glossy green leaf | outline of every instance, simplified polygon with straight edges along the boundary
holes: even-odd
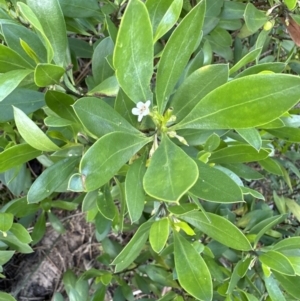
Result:
[[[146,169],[145,161],[143,157],[141,157],[133,162],[128,171],[126,176],[125,183],[125,194],[127,207],[130,219],[132,223],[138,221],[142,214],[144,208],[145,198],[145,194],[143,186],[143,179]]]
[[[116,214],[116,208],[113,199],[111,195],[110,188],[108,185],[105,185],[103,189],[104,190],[103,193],[100,193],[97,198],[97,205],[98,209],[105,218],[112,221],[114,218]]]
[[[254,33],[268,21],[268,17],[266,16],[265,12],[258,10],[252,3],[248,3],[245,10],[244,15],[245,22],[247,27],[250,31]]]
[[[174,256],[176,271],[180,285],[184,288],[187,292],[198,300],[211,301],[213,296],[212,287],[212,281],[210,273],[204,261],[201,256],[188,241],[179,234],[173,231],[174,235]]]
[[[257,130],[254,128],[249,128],[247,129],[236,129],[236,132],[247,142],[258,151],[261,149],[262,145],[262,140],[258,130]]]
[[[14,255],[15,251],[2,250],[1,252],[0,250],[0,264],[1,266],[8,262],[12,257]],[[1,297],[0,299],[1,301]]]
[[[300,79],[294,76],[281,74],[259,74],[245,77],[231,81],[211,92],[198,103],[188,116],[172,128],[176,129],[190,128],[207,129],[226,129],[235,128],[235,129],[256,127],[272,121],[279,117],[297,103],[299,99]],[[260,114],[263,110],[264,114]]]
[[[281,274],[293,276],[295,273],[294,269],[291,263],[286,256],[276,251],[270,251],[261,255],[260,254],[259,259],[262,263]]]
[[[130,0],[122,19],[118,33],[113,59],[113,63],[116,70],[116,76],[120,85],[127,95],[136,103],[140,101],[152,100],[152,94],[150,90],[150,82],[153,71],[153,45],[151,24],[147,10],[143,2],[139,0]]]
[[[84,155],[80,164],[80,171],[84,179],[84,184],[86,191],[91,191],[100,187],[109,181],[127,161],[141,149],[145,144],[149,143],[151,138],[147,138],[142,136],[124,132],[114,132],[101,137]]]
[[[149,195],[160,200],[172,202],[177,202],[195,183],[198,177],[198,169],[196,163],[181,149],[176,145],[165,135],[163,135],[161,143],[151,158],[150,163],[143,180],[144,189]]]
[[[82,124],[86,127],[88,131],[95,135],[95,136],[100,137],[108,133],[119,131],[130,133],[134,133],[138,134],[140,132],[131,125],[131,124],[115,111],[112,107],[102,100],[97,98],[91,97],[79,99],[74,105],[74,110]]]
[[[27,244],[25,244],[18,240],[13,234],[8,231],[6,237],[1,237],[1,240],[10,247],[14,249],[16,251],[27,254],[33,252],[32,248]]]
[[[61,78],[65,72],[65,69],[59,66],[54,65],[50,64],[38,64],[35,69],[34,75],[34,79],[35,83],[38,87],[45,87],[51,85],[57,84],[59,83]]]
[[[46,223],[45,212],[43,211],[38,218],[34,226],[34,228],[31,234],[32,240],[32,245],[34,245],[38,243],[44,236],[46,229]]]
[[[286,292],[295,298],[298,299],[300,295],[300,285],[299,287],[300,276],[292,276],[284,275],[275,271],[273,271],[275,277]]]
[[[64,15],[68,17],[75,18],[82,18],[95,17],[99,16],[99,10],[100,8],[98,4],[97,0],[91,0],[84,2],[81,1],[83,0],[72,0],[71,2],[67,0],[59,0],[60,5]]]
[[[107,61],[107,57],[113,53],[114,48],[114,44],[111,38],[107,36],[107,38],[102,39],[100,43],[98,44],[93,53],[92,60],[92,73],[96,84],[98,84],[102,82],[107,78],[113,75],[114,73],[113,69],[111,67],[108,63]]]
[[[116,273],[121,271],[123,270],[131,264],[137,257],[142,250],[148,237],[150,229],[152,222],[146,222],[139,227],[130,241],[114,260],[111,264],[116,265],[115,270]]]
[[[180,76],[199,40],[204,18],[205,10],[205,1],[202,0],[188,13],[173,32],[166,45],[161,56],[157,71],[157,78],[156,93],[158,109],[159,113],[163,113],[169,97],[172,93],[175,86],[180,77]]]
[[[7,96],[17,88],[20,83],[24,80],[26,76],[27,76],[34,71],[31,70],[14,70],[10,71],[0,75],[0,102],[4,100]]]
[[[231,275],[230,279],[226,293],[227,294],[231,294],[236,287],[238,282],[241,278],[240,272],[242,264],[243,264],[242,260],[239,260],[235,266]]]
[[[50,223],[54,230],[61,234],[63,234],[67,231],[66,230],[63,225],[59,218],[54,214],[52,212],[48,212],[48,218]]]
[[[32,58],[35,62],[35,63],[39,63],[39,59],[37,55],[34,51],[24,40],[20,39],[20,43],[24,51],[25,51],[28,56],[28,57]]]
[[[287,250],[291,250],[298,249],[300,244],[300,237],[291,237],[284,239],[277,243],[273,246],[273,250],[281,250],[279,251]]]
[[[202,162],[198,160],[196,161],[199,171],[199,176],[196,183],[194,185],[190,190],[190,193],[202,199],[213,202],[228,203],[232,203],[244,201],[240,187],[227,175],[223,172]]]
[[[100,95],[111,96],[109,97],[115,96],[118,94],[119,88],[119,84],[116,77],[115,76],[111,76],[111,77],[106,78],[103,82],[96,86],[91,90],[88,93],[88,95],[95,96]]]
[[[0,212],[0,230],[1,232],[5,232],[9,231],[13,224],[13,220],[14,218],[13,214],[9,213],[6,213]]]
[[[289,10],[293,10],[295,7],[297,3],[297,0],[284,0],[284,4],[286,5]]]
[[[169,219],[166,217],[154,222],[150,228],[149,241],[153,250],[157,253],[160,253],[164,247],[166,243],[169,236],[169,227],[170,227],[169,223]]]
[[[286,204],[289,209],[296,218],[299,222],[300,220],[300,205],[293,199],[288,198],[284,198]]]
[[[146,6],[148,10],[152,26],[153,32],[153,37],[154,42],[156,41],[171,29],[178,19],[182,8],[183,0],[165,0],[163,1],[151,0],[146,1]]]
[[[9,294],[4,292],[0,292],[0,301],[16,301],[16,299]]]
[[[272,301],[286,301],[286,300],[277,282],[273,277],[271,274],[269,277],[264,277],[264,281],[269,295]]]
[[[25,17],[40,34],[45,47],[47,51],[47,63],[51,63],[52,60],[54,55],[53,49],[51,44],[45,33],[41,24],[39,20],[36,15],[30,7],[24,3],[20,2],[17,3],[18,7],[23,16]]]
[[[270,71],[276,73],[280,73],[285,69],[286,65],[285,63],[277,62],[273,62],[271,63],[264,63],[253,66],[250,67],[237,74],[238,75],[234,78],[239,78],[244,76],[256,74],[261,73],[259,72]]]
[[[66,66],[67,42],[67,37],[65,21],[62,12],[60,5],[58,0],[27,0],[27,4],[32,10],[36,15],[42,27],[43,31],[47,37],[52,47],[54,56],[53,55],[53,59],[56,64],[60,66]]]
[[[0,172],[3,172],[17,166],[27,162],[41,155],[41,151],[37,150],[29,145],[27,144],[19,144],[21,145],[16,145],[9,148],[0,153]]]
[[[179,216],[180,218],[189,223],[210,237],[219,242],[229,247],[237,250],[248,251],[252,249],[250,243],[243,233],[233,224],[225,218],[212,213],[206,212],[206,214],[210,220],[210,223],[207,219],[204,213],[197,211],[192,211],[187,213]]]
[[[33,69],[33,66],[31,65],[20,56],[17,52],[10,48],[1,44],[0,45],[0,72],[2,73],[6,73],[6,72],[18,69]]]
[[[14,108],[14,115],[16,124],[19,132],[23,139],[30,145],[35,148],[39,150],[46,151],[55,151],[60,149],[57,145],[53,143],[39,127],[23,112],[19,109],[15,107]]]
[[[283,128],[273,129],[269,129],[267,130],[268,132],[276,137],[286,140],[286,141],[298,143],[300,142],[300,130],[299,128],[287,127],[281,127]]]
[[[283,175],[282,168],[281,164],[275,159],[269,157],[263,160],[259,161],[259,164],[267,171],[274,174],[282,176]]]
[[[256,180],[265,178],[263,176],[263,175],[258,172],[252,168],[245,164],[237,163],[233,163],[231,164],[222,164],[222,166],[232,171],[237,175],[245,179],[251,179]]]
[[[74,170],[75,167],[79,160],[78,158],[66,158],[56,163],[55,163],[46,169],[35,181],[30,188],[27,197],[28,203],[36,203],[41,201],[53,193],[61,184],[63,182],[68,179]]]
[[[27,244],[31,242],[32,240],[28,232],[24,226],[22,224],[18,223],[13,223],[12,227],[9,230],[15,237],[23,243],[27,243]]]
[[[262,149],[259,151],[255,150],[252,146],[248,145],[232,145],[234,146],[227,147],[216,151],[212,153],[209,159],[209,162],[218,163],[240,163],[256,161],[262,160],[268,157],[269,153],[266,150]]]
[[[171,105],[173,108],[173,113],[176,117],[176,121],[179,121],[185,117],[199,102],[204,97],[210,92],[228,81],[228,65],[222,64],[217,64],[215,65],[211,65],[205,66],[197,70],[190,75],[183,83],[178,89],[175,93],[172,99]]]
[[[259,56],[261,52],[261,48],[258,48],[253,50],[248,53],[232,67],[229,72],[230,75],[234,74],[236,72],[243,67],[249,63],[253,61]]]

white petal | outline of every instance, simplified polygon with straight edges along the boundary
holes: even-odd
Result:
[[[138,122],[142,122],[141,121],[143,117],[143,115],[141,113],[138,117]]]
[[[135,115],[139,115],[140,113],[140,109],[136,108],[133,108],[132,110],[132,114]]]
[[[144,108],[146,109],[141,113],[143,116],[147,116],[149,113],[149,109],[148,108]]]
[[[149,108],[149,107],[151,103],[150,99],[149,101],[148,99],[145,104],[148,108]]]
[[[138,102],[136,105],[137,108],[142,108],[144,105],[144,103],[142,102]]]

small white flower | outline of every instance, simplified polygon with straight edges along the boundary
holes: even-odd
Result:
[[[140,122],[145,115],[146,117],[149,113],[150,112],[149,107],[151,103],[150,99],[149,101],[148,99],[145,103],[141,102],[139,102],[136,104],[136,108],[133,108],[132,110],[132,114],[138,116],[138,122]]]

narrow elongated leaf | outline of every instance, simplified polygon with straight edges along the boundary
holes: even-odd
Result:
[[[260,135],[258,131],[254,128],[250,128],[248,129],[236,129],[237,133],[253,147],[258,151],[259,151],[262,145],[262,140]]]
[[[256,127],[273,121],[298,103],[300,90],[300,78],[291,75],[277,74],[259,74],[245,77],[231,81],[211,92],[198,103],[188,116],[172,128],[176,129],[186,128],[213,129],[226,129],[235,128],[235,129]]]
[[[26,61],[15,51],[8,47],[1,44],[0,45],[0,73],[4,73],[12,70],[21,69],[31,69],[34,67],[31,65]]]
[[[125,181],[125,190],[126,202],[129,215],[132,223],[136,222],[141,217],[144,207],[145,197],[145,193],[143,187],[143,178],[146,171],[145,161],[142,157],[137,160],[135,160],[128,170]]]
[[[35,148],[39,150],[46,151],[55,151],[60,149],[57,145],[53,143],[39,127],[23,112],[19,109],[15,107],[14,108],[14,115],[16,124],[19,132],[23,139],[30,145]]]
[[[164,49],[158,66],[157,75],[157,80],[156,93],[158,110],[161,114],[164,110],[169,97],[172,93],[175,86],[195,47],[199,41],[205,13],[205,1],[202,0],[189,12],[174,31],[168,41]]]
[[[81,161],[80,166],[80,171],[84,179],[84,183],[86,191],[92,191],[102,186],[113,177],[122,166],[146,144],[149,143],[151,138],[147,138],[140,135],[135,135],[130,133],[120,132],[113,132],[102,137],[86,152]]]
[[[283,127],[281,128],[275,129],[271,129],[267,130],[268,132],[276,137],[283,139],[287,141],[299,143],[300,141],[300,130],[299,128],[289,127]]]
[[[176,121],[179,121],[185,117],[198,103],[204,97],[210,92],[228,81],[228,65],[222,64],[216,64],[202,67],[191,74],[183,83],[175,93],[172,99],[173,114],[176,116]]]
[[[12,91],[16,89],[19,84],[23,81],[26,76],[33,72],[33,70],[14,70],[10,71],[0,75],[0,102],[4,100]]]
[[[150,90],[150,82],[153,71],[153,45],[151,24],[147,10],[144,4],[139,0],[130,0],[125,12],[122,18],[117,38],[113,59],[113,63],[116,70],[116,76],[120,85],[127,95],[136,103],[140,101],[152,100],[152,94]]]
[[[182,0],[166,0],[162,1],[152,0],[148,0],[146,3],[146,7],[147,7],[152,25],[154,40],[154,42],[164,35],[168,30],[172,28],[172,27],[178,19],[182,8],[183,2]]]
[[[34,75],[35,84],[39,87],[44,87],[55,84],[58,84],[61,78],[65,72],[65,69],[59,66],[54,65],[50,64],[38,64],[35,70]]]
[[[28,203],[36,203],[41,201],[53,193],[61,184],[63,182],[71,175],[75,167],[79,160],[78,158],[66,158],[52,165],[45,170],[35,181],[30,188],[27,197]]]
[[[204,213],[197,211],[191,211],[180,216],[180,219],[182,219],[189,223],[215,240],[227,246],[237,250],[248,251],[252,249],[250,243],[243,233],[234,225],[229,221],[223,217],[217,215],[212,213],[206,212],[206,214],[210,221],[210,223],[207,219]]]
[[[285,69],[286,65],[285,63],[277,62],[274,62],[270,63],[266,63],[260,64],[253,66],[250,67],[237,74],[235,78],[239,78],[245,76],[251,75],[253,74],[257,74],[264,71],[270,71],[276,73],[280,73]]]
[[[259,256],[259,260],[264,264],[274,270],[282,274],[293,276],[295,273],[294,269],[291,263],[286,256],[276,251],[275,251],[270,250],[272,251],[270,251]]]
[[[190,190],[191,194],[208,201],[224,203],[231,203],[244,201],[240,187],[228,176],[223,172],[213,167],[211,167],[198,160],[196,161],[199,171],[199,176],[196,183],[194,185]]]
[[[151,159],[150,164],[144,176],[143,183],[145,191],[151,196],[160,200],[177,202],[195,183],[198,177],[198,169],[196,163],[181,149],[177,146],[165,135],[163,135],[161,143]]]
[[[78,117],[81,122],[87,129],[90,132],[96,136],[99,137],[111,132],[121,131],[139,134],[137,133],[141,133],[136,129],[110,106],[102,100],[97,98],[91,97],[86,98],[82,98],[75,103],[73,107]]]
[[[115,269],[115,273],[123,270],[131,264],[136,258],[139,254],[143,248],[148,237],[150,228],[152,224],[152,222],[147,222],[143,224],[142,224],[136,232],[130,241],[114,260],[111,264],[116,265]]]
[[[11,147],[0,153],[0,173],[10,169],[16,166],[18,166],[30,160],[35,158],[40,155],[41,155],[41,151],[34,148],[27,144],[19,144],[21,145],[16,145]]]
[[[279,251],[286,250],[290,250],[299,249],[300,241],[300,237],[290,237],[280,241],[280,242],[274,245],[273,249],[276,250],[281,250]]]
[[[264,281],[266,286],[266,288],[271,299],[271,300],[282,301],[286,301],[286,300],[281,290],[278,285],[277,281],[274,279],[272,275],[268,276],[270,277],[264,277]]]
[[[227,147],[216,151],[212,153],[209,159],[210,162],[219,163],[240,163],[256,161],[262,160],[268,157],[269,153],[265,150],[261,149],[259,152],[249,145],[232,145],[234,146]]]
[[[260,161],[259,164],[267,171],[274,174],[278,175],[283,176],[283,173],[281,164],[276,160],[272,158],[267,158],[265,159]]]
[[[295,298],[298,299],[300,295],[300,285],[299,287],[300,276],[292,276],[284,275],[275,271],[273,271],[275,277],[286,292],[291,295]]]
[[[178,278],[180,285],[190,294],[198,300],[208,301],[212,301],[212,281],[210,273],[204,261],[201,256],[188,241],[176,232],[172,232],[174,233],[174,253],[175,265]]]
[[[58,0],[27,0],[28,5],[36,15],[43,29],[43,31],[49,40],[53,49],[54,54],[53,59],[56,64],[60,66],[66,66],[67,42],[66,27],[63,14]]]
[[[153,250],[157,253],[160,253],[164,247],[167,241],[169,234],[169,218],[165,217],[153,223],[150,229],[149,241]]]

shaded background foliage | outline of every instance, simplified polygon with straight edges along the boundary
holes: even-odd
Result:
[[[64,289],[54,294],[53,300],[131,300],[136,298],[148,300],[298,300],[300,295],[299,222],[299,158],[300,124],[298,103],[300,92],[298,45],[299,27],[298,4],[296,0],[275,1],[175,0],[85,1],[49,0],[5,1],[0,2],[0,149],[1,210],[0,215],[0,252],[1,276],[5,277],[5,264],[17,253],[31,253],[43,238],[49,225],[62,236],[66,231],[61,212],[72,212],[77,209],[85,214],[87,222],[95,227],[95,241],[99,247],[94,267],[87,266],[86,271],[66,271],[62,278]],[[151,100],[150,113],[139,123],[131,111],[138,103]],[[7,292],[0,292],[0,299],[13,301],[17,294],[6,288]],[[125,240],[115,239],[125,232]],[[24,297],[42,297],[33,294]]]

